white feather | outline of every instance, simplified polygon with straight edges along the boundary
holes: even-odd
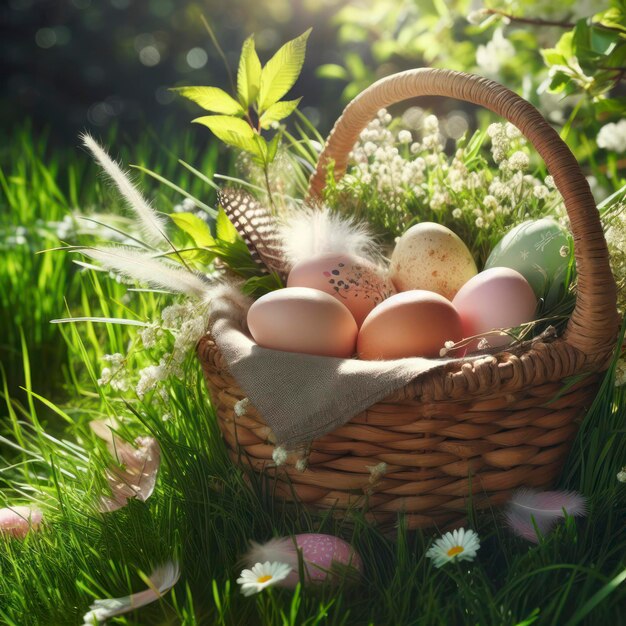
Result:
[[[207,282],[192,272],[174,266],[147,253],[132,248],[111,246],[103,248],[86,248],[80,252],[97,261],[110,270],[131,279],[201,299],[205,297],[208,287]]]
[[[84,626],[91,626],[104,622],[112,617],[123,614],[144,606],[159,599],[169,591],[176,583],[180,576],[180,568],[178,563],[170,561],[155,569],[149,577],[149,589],[127,596],[116,598],[98,599],[90,606],[90,610],[83,616]]]
[[[139,226],[147,242],[151,245],[155,246],[168,239],[165,235],[165,222],[150,205],[131,181],[128,173],[123,171],[120,167],[96,141],[88,133],[80,135],[83,143],[90,151],[120,192],[136,215]]]
[[[297,548],[293,539],[288,537],[274,538],[262,544],[251,541],[251,547],[242,559],[246,566],[250,567],[257,563],[272,562],[279,562],[288,564],[296,571],[298,571],[299,564]]]
[[[327,253],[343,253],[363,257],[380,264],[382,260],[382,255],[367,224],[359,221],[355,218],[341,215],[333,212],[327,207],[319,208],[305,207],[295,209],[279,227],[279,233],[287,259],[292,265],[316,255]]]

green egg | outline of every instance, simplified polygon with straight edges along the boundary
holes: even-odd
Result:
[[[549,217],[536,220],[529,220],[518,225],[505,235],[492,251],[485,265],[485,269],[496,267],[506,267],[516,270],[527,279],[538,298],[543,298],[563,281],[566,275],[573,249],[572,238],[568,230]]]

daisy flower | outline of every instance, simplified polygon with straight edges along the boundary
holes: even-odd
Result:
[[[241,586],[241,591],[245,596],[249,596],[259,592],[265,588],[275,584],[285,579],[292,570],[290,565],[284,563],[267,561],[263,563],[257,563],[250,569],[244,569],[237,581]]]
[[[450,561],[473,560],[475,557],[480,546],[478,535],[472,529],[466,530],[462,528],[446,533],[432,545],[426,553],[427,557],[433,559],[435,567],[439,568]]]

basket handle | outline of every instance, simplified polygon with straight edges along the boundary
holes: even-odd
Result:
[[[380,109],[404,100],[420,96],[445,96],[480,105],[498,114],[516,126],[534,146],[543,159],[564,201],[573,233],[578,280],[577,301],[564,336],[567,342],[584,353],[591,364],[605,359],[615,345],[618,323],[616,304],[616,285],[610,268],[608,251],[598,211],[588,184],[573,154],[556,132],[530,103],[497,82],[475,75],[448,70],[423,68],[402,72],[380,79],[349,103],[331,131],[309,184],[309,197],[314,200],[321,199],[329,163],[334,162],[334,177],[339,180],[345,173],[349,155],[362,131]]]

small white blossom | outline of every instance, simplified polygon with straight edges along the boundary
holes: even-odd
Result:
[[[598,147],[611,151],[620,153],[626,151],[626,119],[622,119],[616,123],[609,123],[603,126],[600,130],[597,139],[597,143]]]
[[[276,466],[280,466],[284,464],[287,460],[288,456],[288,452],[284,447],[280,446],[276,446],[272,453],[272,458]]]
[[[441,538],[436,540],[433,546],[426,552],[426,556],[434,561],[435,567],[439,568],[451,561],[474,560],[480,547],[480,543],[478,535],[473,530],[461,528],[453,531],[445,533]]]
[[[480,25],[489,15],[489,13],[485,8],[477,10],[472,11],[468,14],[466,18],[469,23],[473,25]]]
[[[412,138],[412,135],[410,131],[406,130],[401,130],[398,134],[398,139],[399,143],[403,144],[407,144],[411,142]]]
[[[517,170],[522,171],[527,169],[529,165],[529,158],[527,154],[521,151],[515,151],[510,157],[508,161],[509,165],[512,170]]]
[[[618,472],[617,476],[617,480],[622,483],[626,483],[626,466],[625,466]]]
[[[234,410],[236,417],[241,417],[245,415],[248,407],[250,403],[249,397],[245,397],[234,404]]]
[[[504,36],[502,27],[495,30],[491,41],[484,45],[479,45],[476,51],[476,61],[477,65],[484,75],[493,78],[497,77],[503,65],[515,56],[515,49],[512,43]]]
[[[287,564],[279,562],[271,562],[267,561],[263,563],[257,563],[250,569],[243,569],[237,582],[241,587],[241,592],[246,596],[250,596],[257,593],[270,586],[277,584],[286,578],[292,570],[291,566]]]

